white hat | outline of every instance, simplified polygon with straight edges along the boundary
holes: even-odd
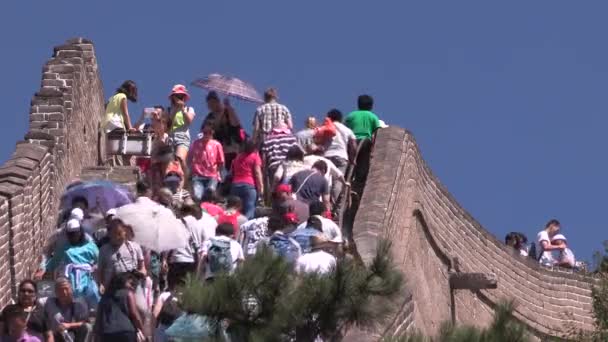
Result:
[[[80,231],[81,227],[80,222],[78,219],[71,218],[73,219],[68,220],[68,221],[65,228],[67,233]]]
[[[563,234],[558,234],[554,235],[551,239],[551,241],[555,241],[560,240],[567,241],[567,240]]]
[[[117,214],[117,210],[115,208],[111,208],[113,209],[109,209],[106,213],[105,216],[106,218],[112,216],[116,216]]]
[[[78,208],[75,208],[71,210],[70,215],[70,219],[75,219],[81,221],[84,219],[84,213],[82,209]]]

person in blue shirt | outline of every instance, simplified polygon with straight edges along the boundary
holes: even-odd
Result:
[[[311,216],[308,220],[304,228],[297,229],[290,234],[290,237],[294,239],[300,246],[303,253],[307,253],[311,252],[312,248],[311,239],[314,236],[323,235],[322,227],[322,223],[318,216]]]
[[[94,308],[99,300],[99,292],[96,284],[93,278],[93,267],[97,264],[99,255],[99,250],[95,242],[83,232],[80,222],[76,219],[71,219],[66,224],[64,229],[69,243],[64,245],[57,249],[53,256],[49,259],[46,265],[46,272],[51,272],[62,275],[69,279],[75,296],[84,298],[89,306]]]

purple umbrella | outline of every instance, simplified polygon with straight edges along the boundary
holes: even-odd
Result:
[[[74,198],[82,197],[86,199],[90,210],[94,211],[96,210],[104,214],[110,209],[119,207],[133,202],[133,196],[126,186],[109,181],[103,180],[97,180],[93,181],[83,182],[79,184],[70,186],[62,196],[61,200],[62,208],[69,209]]]
[[[209,76],[195,80],[191,84],[194,86],[202,88],[211,91],[215,91],[219,93],[246,101],[257,103],[264,103],[260,95],[252,85],[237,78],[215,74],[210,74]]]

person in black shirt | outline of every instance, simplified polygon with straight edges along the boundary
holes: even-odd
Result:
[[[319,160],[313,164],[312,169],[300,171],[292,176],[289,183],[297,199],[308,204],[320,200],[325,204],[326,210],[331,210],[330,204],[329,187],[327,181],[324,176],[327,172],[327,165],[325,161]]]
[[[27,333],[30,335],[35,336],[43,340],[48,339],[43,305],[40,304],[37,298],[37,284],[32,280],[26,279],[21,282],[18,287],[18,296],[15,304],[7,305],[2,311],[0,322],[1,326],[0,330],[4,336],[8,333],[8,329],[5,314],[11,307],[18,306],[26,313]]]
[[[236,112],[229,102],[227,98],[222,102],[216,91],[210,91],[206,98],[207,104],[210,111],[204,120],[201,129],[210,123],[214,130],[214,139],[221,143],[224,150],[225,158],[225,164],[226,170],[230,170],[231,164],[239,151],[239,145],[245,141],[240,121]]]
[[[99,304],[94,330],[96,335],[100,341],[127,342],[137,342],[137,336],[142,334],[143,328],[143,323],[136,305],[134,291],[134,285],[136,280],[131,273],[126,272],[124,273],[116,274],[111,281],[107,291],[103,296]]]

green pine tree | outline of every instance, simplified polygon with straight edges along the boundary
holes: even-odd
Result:
[[[592,290],[593,307],[596,330],[593,337],[593,341],[608,341],[608,274],[601,274],[601,278],[599,286],[594,287]]]
[[[594,333],[592,340],[595,341],[608,341],[608,241],[604,242],[605,249],[605,253],[600,256],[600,261],[598,264],[598,272],[600,279],[600,284],[592,289],[592,297],[596,331]]]
[[[393,313],[392,306],[403,285],[402,275],[394,266],[390,252],[391,244],[383,240],[378,243],[377,254],[369,267],[349,258],[339,260],[334,270],[326,274],[295,274],[291,266],[268,249],[264,249],[245,261],[233,275],[218,276],[210,285],[190,280],[183,291],[182,304],[187,311],[206,316],[218,322],[227,322],[232,341],[265,342],[294,340],[306,342],[315,340],[316,336],[322,336],[325,341],[341,341],[346,330],[352,326],[368,328],[380,324]]]
[[[603,254],[599,254],[598,267],[598,272],[608,274],[608,241],[604,241],[604,247],[605,251]]]

